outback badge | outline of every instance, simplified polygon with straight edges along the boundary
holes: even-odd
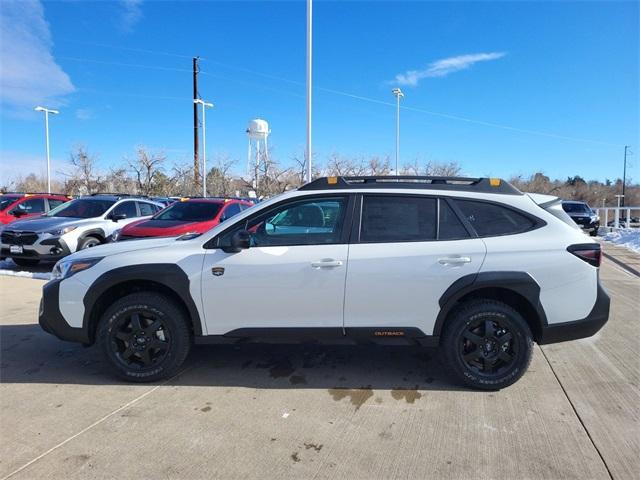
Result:
[[[212,267],[211,271],[214,276],[222,276],[224,273],[225,272],[225,268],[223,267]]]

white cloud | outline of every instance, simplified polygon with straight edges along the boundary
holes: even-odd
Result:
[[[93,111],[89,109],[85,108],[80,108],[76,110],[75,115],[77,119],[84,121],[89,120],[93,118]]]
[[[446,58],[435,61],[431,63],[423,70],[410,70],[404,73],[395,75],[395,80],[389,83],[397,84],[403,86],[417,86],[420,80],[425,78],[442,77],[449,75],[451,73],[467,69],[476,63],[481,62],[499,59],[505,56],[506,52],[492,52],[488,53],[483,53],[469,54]]]
[[[76,91],[69,77],[56,62],[52,54],[52,42],[49,26],[45,19],[43,5],[37,0],[2,0],[2,8],[0,8],[0,101],[3,107],[15,111],[20,111],[43,103],[49,106],[55,106],[60,104],[62,97]]]
[[[121,26],[124,31],[128,33],[132,32],[137,23],[142,19],[143,15],[141,7],[142,3],[142,0],[120,0],[121,5],[123,9],[121,20]]]

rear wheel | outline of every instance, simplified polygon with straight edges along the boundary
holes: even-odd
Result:
[[[489,390],[495,390],[509,386],[518,380],[528,368],[532,357],[533,341],[529,326],[518,312],[504,303],[492,300],[474,300],[464,305],[456,311],[445,327],[443,346],[450,368],[458,380],[474,388]]]
[[[26,267],[33,267],[37,265],[38,265],[39,261],[38,259],[32,259],[16,258],[11,259],[19,266]]]
[[[189,353],[191,343],[190,332],[185,314],[176,304],[157,293],[149,292],[131,294],[117,301],[105,312],[98,327],[97,338],[105,356],[121,378],[137,382],[149,382],[172,376],[177,372]]]

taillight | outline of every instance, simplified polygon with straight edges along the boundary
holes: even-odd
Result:
[[[590,243],[586,244],[578,244],[570,245],[566,250],[593,266],[596,267],[600,267],[601,263],[602,255],[600,244],[594,243]]]

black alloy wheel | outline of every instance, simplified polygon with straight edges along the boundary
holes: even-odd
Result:
[[[104,355],[120,377],[137,382],[148,382],[170,377],[176,374],[188,355],[191,344],[191,332],[187,315],[184,309],[166,295],[154,292],[141,292],[128,295],[114,302],[103,314],[96,333],[96,342],[100,344]]]
[[[487,299],[476,299],[463,304],[453,312],[445,325],[441,343],[446,357],[449,369],[460,382],[477,389],[494,390],[506,387],[514,383],[525,373],[532,358],[533,340],[529,326],[520,313],[510,306],[499,301]]]

